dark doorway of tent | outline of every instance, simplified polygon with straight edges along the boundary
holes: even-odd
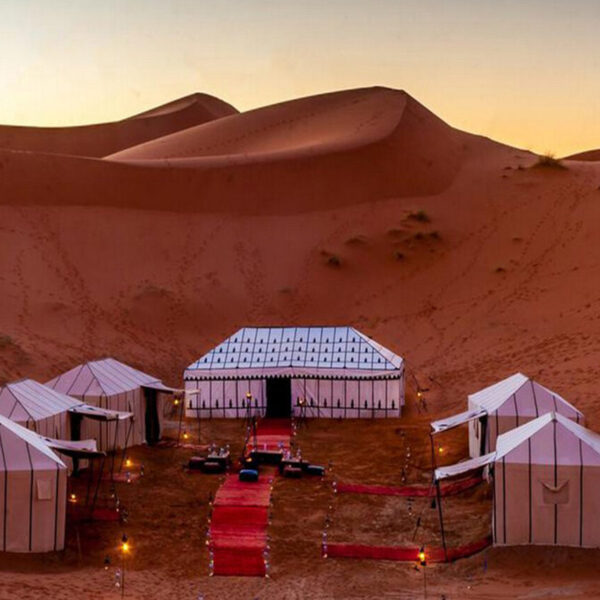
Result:
[[[267,398],[266,415],[267,418],[291,418],[291,378],[270,378],[266,380],[266,394]]]
[[[157,390],[149,388],[144,388],[145,404],[145,423],[146,441],[148,445],[154,445],[160,440],[160,425],[158,411]]]

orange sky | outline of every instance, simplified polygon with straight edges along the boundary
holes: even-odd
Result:
[[[596,0],[332,0],[211,0],[173,0],[169,2],[150,0],[77,0],[3,0],[0,9],[0,122],[7,124],[42,125],[79,124],[117,119],[192,92],[201,91],[217,95],[242,110],[294,97],[343,88],[380,85],[404,89],[454,126],[535,151],[563,154],[600,146],[600,3]]]

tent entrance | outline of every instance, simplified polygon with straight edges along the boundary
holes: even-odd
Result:
[[[266,394],[267,398],[266,417],[271,418],[291,418],[291,378],[268,378],[266,381]]]
[[[145,399],[145,422],[146,440],[148,445],[154,445],[160,440],[160,426],[158,413],[157,390],[150,388],[143,388]]]

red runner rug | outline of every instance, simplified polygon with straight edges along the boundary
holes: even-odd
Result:
[[[267,546],[268,506],[269,508],[273,480],[277,472],[275,467],[262,467],[258,482],[241,482],[236,475],[228,475],[216,494],[210,525],[210,540],[209,545],[213,558],[213,574],[228,576],[266,576],[265,562]],[[291,425],[289,420],[264,419],[258,423],[256,439],[258,448],[277,449],[281,444],[286,448],[290,447]]]
[[[351,493],[381,495],[411,497],[432,497],[436,495],[435,487],[431,485],[415,485],[399,487],[342,483],[337,483],[337,493]],[[440,492],[443,497],[455,495],[478,485],[483,481],[482,476],[462,479],[454,482],[444,483],[440,485]]]
[[[410,562],[417,561],[420,548],[415,547],[373,546],[354,544],[333,543],[327,545],[327,557],[384,560]],[[447,561],[451,562],[461,558],[468,557],[480,552],[492,544],[491,536],[467,545],[447,549]],[[425,547],[426,561],[435,563],[446,562],[446,558],[443,548],[433,548]]]

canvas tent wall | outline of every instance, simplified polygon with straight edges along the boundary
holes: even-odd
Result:
[[[132,426],[118,421],[98,423],[97,436],[87,436],[97,438],[99,449],[110,449],[116,439],[116,448],[141,444],[145,442],[153,443],[160,439],[163,424],[166,395],[176,391],[165,385],[158,379],[111,358],[84,363],[49,381],[47,385],[60,392],[79,399],[87,404],[109,410],[133,413]]]
[[[468,396],[468,411],[431,423],[433,433],[438,433],[465,423],[469,423],[469,453],[472,458],[495,450],[498,436],[551,411],[556,412],[583,425],[585,421],[584,415],[561,396],[521,373],[518,373]]]
[[[438,480],[464,473],[488,463],[491,467],[494,491],[492,530],[495,545],[525,545],[532,544],[589,547],[600,547],[600,521],[597,517],[600,510],[600,436],[558,413],[550,412],[498,437],[496,452],[452,466],[435,470]]]
[[[37,434],[0,415],[0,550],[10,552],[42,552],[62,550],[64,546],[66,505],[67,468],[57,455],[43,442]]]
[[[404,400],[404,366],[403,359],[352,327],[262,327],[258,328],[243,328],[188,367],[184,374],[187,396],[186,415],[196,417],[245,417],[251,414],[276,416],[303,415],[310,417],[350,418],[395,417],[400,416]]]
[[[87,405],[80,400],[61,393],[48,386],[30,379],[25,379],[14,383],[7,384],[0,389],[0,414],[25,427],[45,437],[63,440],[73,440],[97,438],[99,428],[98,422],[114,421],[119,420],[124,421],[132,417],[131,413],[109,411],[100,408]],[[112,440],[106,440],[106,449],[112,449]]]

